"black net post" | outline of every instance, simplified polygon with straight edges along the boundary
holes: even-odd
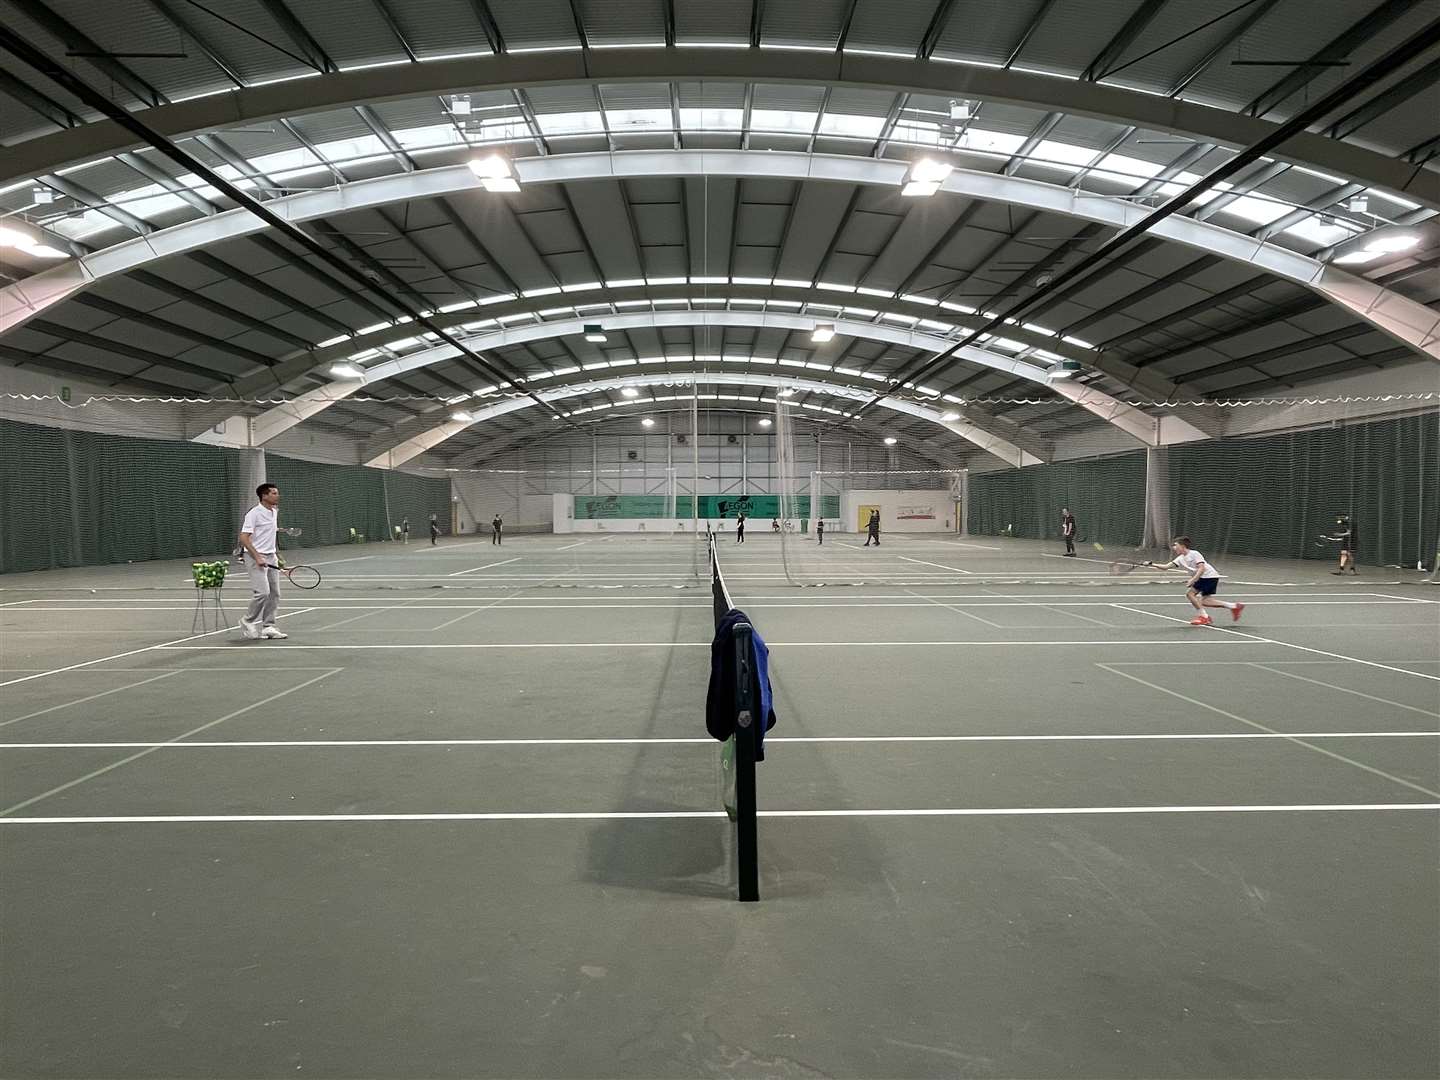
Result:
[[[756,797],[756,749],[758,730],[752,691],[754,681],[752,631],[750,624],[738,623],[734,629],[737,686],[736,691],[737,713],[735,760],[736,787],[738,898],[742,903],[759,901],[758,840]]]

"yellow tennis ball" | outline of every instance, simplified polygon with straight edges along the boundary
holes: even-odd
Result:
[[[1093,545],[1094,550],[1099,551],[1104,551],[1104,548],[1102,544],[1096,541]]]

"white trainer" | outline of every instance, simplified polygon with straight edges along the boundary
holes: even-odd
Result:
[[[249,621],[242,617],[239,620],[239,625],[243,638],[250,640],[260,639],[261,634],[261,629],[258,623]]]
[[[266,639],[285,639],[289,636],[275,626],[271,625],[266,627],[261,631],[259,636]]]

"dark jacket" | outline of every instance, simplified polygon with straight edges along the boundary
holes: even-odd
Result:
[[[713,738],[723,742],[736,732],[738,708],[736,691],[737,679],[734,640],[734,629],[737,624],[751,622],[740,609],[731,609],[717,630],[712,646],[711,670],[706,705],[706,729]],[[764,724],[757,727],[756,761],[763,760],[763,736],[776,722],[768,673],[768,647],[752,624],[752,681],[750,692],[753,715],[766,717]]]

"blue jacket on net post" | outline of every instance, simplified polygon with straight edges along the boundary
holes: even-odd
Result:
[[[751,700],[754,704],[755,715],[765,717],[765,722],[756,728],[756,761],[763,760],[763,736],[776,722],[768,673],[768,648],[757,630],[741,609],[731,609],[718,628],[712,644],[711,669],[706,706],[706,729],[713,738],[723,742],[735,733],[738,709],[736,689],[737,681],[734,635],[736,624],[750,623],[752,630],[752,673]]]

